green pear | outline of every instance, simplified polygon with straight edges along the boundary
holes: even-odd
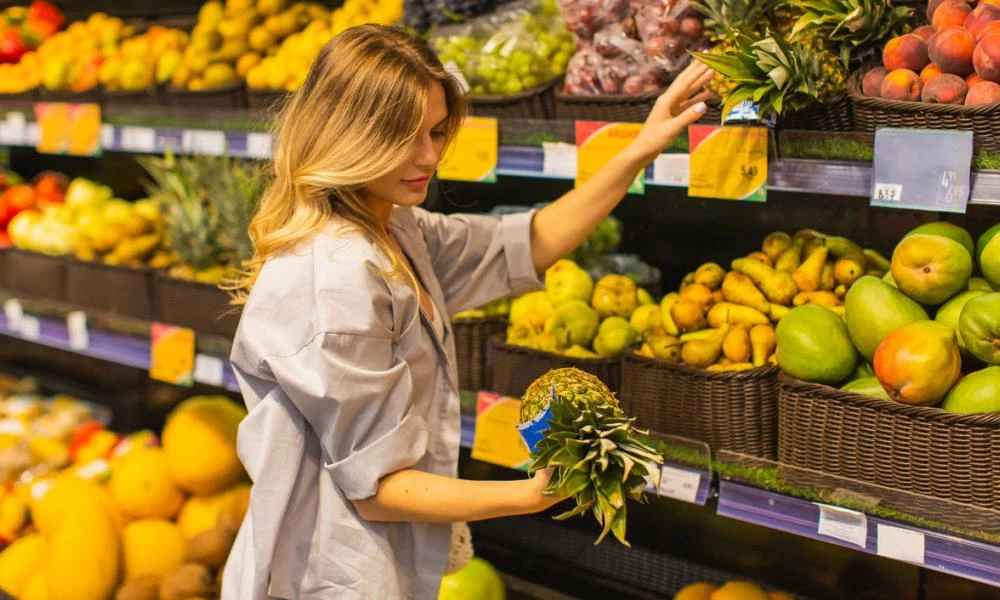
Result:
[[[553,334],[561,348],[567,348],[574,345],[589,346],[597,333],[600,320],[596,312],[585,302],[581,300],[571,300],[558,306],[552,314],[546,321],[544,327],[544,333]]]
[[[600,324],[597,335],[593,342],[594,349],[601,357],[612,357],[620,355],[627,347],[635,343],[638,339],[638,334],[628,321],[621,317],[609,317]]]
[[[563,304],[574,300],[589,301],[593,292],[594,284],[590,275],[571,260],[565,259],[558,261],[545,272],[545,286],[552,304],[557,307]]]

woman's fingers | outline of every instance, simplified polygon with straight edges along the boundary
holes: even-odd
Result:
[[[690,107],[700,102],[706,101],[712,97],[712,92],[708,90],[703,90],[698,94],[690,99],[680,104],[679,107],[681,111],[685,110]]]

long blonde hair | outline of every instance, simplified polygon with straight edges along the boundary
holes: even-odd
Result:
[[[235,305],[244,304],[266,260],[288,252],[320,232],[333,216],[344,220],[381,250],[390,262],[385,277],[406,276],[411,282],[415,281],[410,269],[391,249],[389,236],[361,195],[362,187],[398,167],[410,155],[423,121],[429,88],[435,80],[444,87],[448,113],[444,128],[447,142],[453,138],[466,112],[462,90],[423,41],[399,29],[367,24],[346,30],[324,45],[303,86],[288,100],[275,122],[273,156],[273,177],[248,228],[255,252],[238,278],[226,286]]]

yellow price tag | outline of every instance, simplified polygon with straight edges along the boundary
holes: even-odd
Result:
[[[458,133],[449,146],[438,168],[438,177],[444,180],[496,183],[498,156],[498,126],[496,118],[482,117],[466,117]]]
[[[479,392],[477,399],[477,415],[474,439],[471,454],[473,459],[511,468],[525,470],[530,463],[530,456],[526,445],[516,427],[519,422],[520,400],[501,396],[486,392]]]
[[[577,170],[575,183],[577,187],[591,178],[608,162],[623,150],[637,137],[643,125],[638,123],[611,123],[587,121],[578,121],[575,125],[577,152]],[[630,193],[645,194],[645,167],[639,171],[628,191]]]
[[[721,127],[710,125],[692,125],[689,129],[690,151],[690,177],[688,195],[694,197],[766,202],[767,162],[768,130],[764,127],[745,127],[741,126]]]
[[[36,150],[41,153],[74,155],[79,156],[96,156],[101,154],[101,110],[99,104],[55,103],[35,103],[35,114],[39,132]]]
[[[154,322],[151,326],[151,351],[149,376],[153,379],[180,386],[191,387],[193,383],[193,373],[195,365],[195,332],[190,329]]]

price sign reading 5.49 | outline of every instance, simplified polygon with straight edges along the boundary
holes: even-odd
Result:
[[[438,178],[445,180],[483,182],[492,183],[496,182],[496,171],[498,159],[498,128],[496,119],[485,117],[466,117],[457,135],[448,148],[438,168]]]
[[[742,126],[722,127],[711,125],[694,125],[689,128],[690,149],[691,153],[689,195],[695,197],[766,202],[767,160],[767,129],[763,127],[746,127]]]

